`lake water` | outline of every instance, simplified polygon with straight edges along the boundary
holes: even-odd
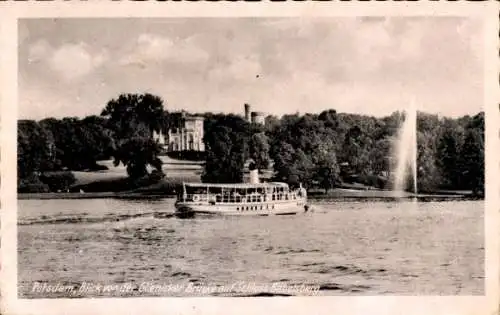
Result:
[[[27,298],[117,296],[310,295],[480,295],[484,294],[484,201],[419,202],[331,202],[313,203],[313,212],[292,216],[248,217],[210,217],[189,219],[159,218],[153,214],[174,211],[172,199],[143,200],[88,199],[84,200],[19,200],[18,205],[18,268],[19,296]]]

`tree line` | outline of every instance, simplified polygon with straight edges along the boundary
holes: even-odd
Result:
[[[124,165],[131,180],[137,181],[146,176],[153,175],[160,178],[164,175],[161,168],[162,163],[158,156],[161,152],[161,146],[152,138],[153,132],[159,132],[163,128],[168,128],[168,114],[164,110],[163,100],[158,96],[147,94],[123,94],[116,98],[109,101],[98,116],[94,115],[81,119],[72,117],[60,119],[49,118],[38,121],[28,120],[18,120],[18,132],[17,136],[18,146],[18,191],[23,192],[55,190],[65,190],[76,180],[70,171],[81,171],[86,170],[93,171],[107,168],[97,164],[97,161],[112,158],[115,166]],[[57,183],[52,187],[45,187],[48,182]],[[152,168],[152,172],[148,171],[148,165]]]
[[[302,184],[309,188],[329,189],[355,182],[382,189],[392,189],[393,181],[392,174],[396,161],[394,147],[398,132],[404,119],[404,113],[396,112],[389,116],[380,118],[354,114],[339,113],[332,109],[316,114],[294,114],[281,117],[267,116],[265,126],[249,123],[239,116],[231,115],[206,115],[205,132],[205,142],[207,150],[206,168],[203,179],[209,181],[238,182],[242,180],[245,162],[251,160],[257,169],[266,169],[271,165],[274,172],[273,180],[283,181],[293,185]],[[470,190],[477,194],[484,193],[484,112],[473,116],[466,116],[455,119],[422,113],[417,114],[417,172],[418,190],[422,192],[430,192],[438,190]],[[412,187],[408,178],[408,190]]]
[[[392,150],[397,133],[405,115],[399,112],[383,118],[337,112],[331,108],[318,114],[293,114],[280,117],[268,116],[264,125],[250,123],[238,115],[230,114],[197,113],[205,118],[204,128],[206,155],[202,180],[206,182],[242,182],[245,165],[260,170],[272,169],[274,173],[273,180],[284,181],[293,185],[300,183],[309,188],[329,189],[354,182],[362,183],[368,186],[391,189],[391,174],[395,161]],[[161,97],[147,94],[122,94],[107,103],[100,114],[82,118],[44,119],[39,121],[23,120],[18,121],[18,185],[21,191],[28,191],[42,182],[50,186],[50,190],[65,189],[74,181],[69,171],[84,170],[99,170],[105,168],[96,161],[112,158],[115,165],[124,164],[130,179],[134,181],[153,175],[158,179],[164,176],[159,157],[162,148],[152,136],[154,132],[165,132],[181,118],[180,113],[166,111]],[[418,191],[431,191],[439,189],[471,190],[478,194],[484,192],[484,112],[473,116],[466,116],[454,119],[419,113],[417,118],[418,168]],[[50,174],[66,171],[55,179],[50,179]]]

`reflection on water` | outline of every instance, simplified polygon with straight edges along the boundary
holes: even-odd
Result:
[[[19,297],[48,297],[69,296],[65,292],[49,293],[33,289],[40,283],[80,286],[84,283],[109,285],[130,284],[133,290],[108,293],[87,290],[82,296],[104,296],[112,294],[122,296],[252,295],[265,296],[278,294],[276,284],[313,286],[318,290],[315,294],[329,295],[350,294],[432,294],[461,295],[484,294],[483,201],[427,202],[325,202],[314,204],[314,212],[293,216],[249,217],[211,217],[189,219],[159,218],[157,214],[174,212],[172,199],[143,200],[88,199],[84,200],[21,200],[18,207]],[[210,286],[216,288],[231,286],[228,290],[193,291],[171,289],[175,285],[182,287]],[[163,288],[170,286],[168,290],[140,290],[143,283],[152,283]],[[300,295],[296,291],[282,295]]]

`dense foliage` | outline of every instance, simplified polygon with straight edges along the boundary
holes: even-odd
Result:
[[[204,173],[202,175],[202,181],[209,182],[236,183],[243,181],[243,172],[245,161],[245,152],[248,150],[246,146],[250,135],[250,127],[248,123],[240,117],[233,115],[207,115],[204,126],[205,130],[205,135],[203,140],[207,151]]]
[[[130,178],[134,179],[138,179],[148,174],[147,165],[152,166],[157,172],[162,173],[162,163],[158,156],[161,151],[159,144],[153,138],[153,132],[158,132],[162,131],[165,119],[163,100],[157,96],[149,94],[122,94],[116,99],[112,99],[108,103],[100,115],[106,118],[107,126],[113,133],[116,145],[114,152],[114,165],[117,166],[121,163],[125,165]]]
[[[353,114],[339,113],[331,109],[317,114],[268,116],[264,126],[247,122],[242,117],[235,115],[205,113],[204,136],[206,151],[201,157],[205,159],[205,167],[201,180],[208,182],[241,182],[245,169],[274,170],[274,180],[284,181],[294,185],[302,184],[309,188],[320,188],[326,190],[351,183],[361,183],[367,186],[390,189],[392,184],[392,171],[396,161],[393,150],[399,128],[404,120],[404,113],[396,112],[387,117],[379,118]],[[161,152],[159,145],[152,137],[153,132],[166,131],[170,128],[176,128],[180,113],[169,113],[164,110],[162,98],[148,94],[123,94],[107,103],[100,116],[90,116],[83,118],[49,118],[39,121],[22,120],[18,122],[18,183],[20,191],[66,190],[74,181],[70,175],[53,175],[53,171],[78,170],[97,170],[101,168],[96,161],[113,157],[116,165],[125,164],[130,179],[138,181],[145,176],[163,177],[161,162],[158,157]],[[471,190],[478,195],[484,193],[484,113],[454,119],[419,113],[417,118],[418,168],[418,191],[432,191],[440,189],[457,190]]]
[[[99,166],[95,163],[98,160],[109,158],[113,151],[115,144],[111,130],[105,127],[106,122],[102,117],[94,116],[89,116],[83,119],[73,118],[64,118],[60,120],[53,118],[48,118],[38,122],[41,128],[49,132],[51,141],[48,145],[54,149],[51,154],[54,169],[66,168],[73,170],[98,170]]]
[[[161,148],[152,137],[152,133],[159,130],[164,126],[167,115],[163,108],[163,101],[159,97],[149,94],[124,94],[108,102],[100,116],[89,116],[82,119],[70,117],[61,119],[49,118],[40,121],[22,120],[18,122],[18,186],[20,192],[40,192],[66,190],[76,181],[73,174],[64,171],[104,170],[105,166],[98,165],[97,161],[113,157],[115,166],[121,163],[125,165],[130,179],[137,180],[149,174],[148,165],[156,171],[153,177],[163,177],[161,161],[158,157]]]
[[[348,183],[355,182],[378,188],[390,189],[392,185],[392,171],[395,165],[394,147],[399,128],[404,120],[404,113],[396,112],[386,118],[378,118],[359,115],[338,113],[334,110],[328,110],[319,114],[285,115],[280,119],[273,116],[267,116],[264,128],[247,122],[236,116],[206,114],[205,139],[207,146],[207,164],[203,180],[233,182],[241,181],[244,162],[250,159],[256,168],[261,170],[268,168],[271,164],[275,174],[274,179],[292,184],[302,184],[309,188],[318,187],[326,190]],[[484,113],[472,117],[467,116],[456,119],[444,118],[419,112],[417,119],[417,143],[418,149],[417,164],[418,190],[422,192],[431,192],[439,189],[458,190],[471,190],[478,195],[484,192]],[[412,187],[408,177],[408,190]]]

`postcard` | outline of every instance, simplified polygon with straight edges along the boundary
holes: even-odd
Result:
[[[392,2],[209,3],[109,2],[20,3],[1,4],[1,207],[1,305],[3,314],[100,314],[143,313],[174,314],[267,313],[306,314],[492,314],[499,311],[499,218],[498,3]]]

